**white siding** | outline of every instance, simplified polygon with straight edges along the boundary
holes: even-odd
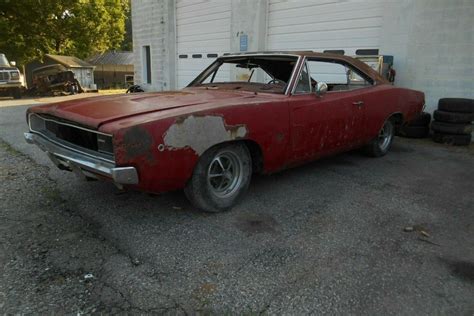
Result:
[[[230,51],[231,4],[231,0],[181,0],[176,2],[177,64],[177,88],[185,87],[188,84],[204,69],[216,58],[214,57],[207,57],[208,54],[218,54],[219,56]],[[193,58],[193,55],[201,55],[203,58]],[[188,58],[179,58],[180,55],[186,55]]]
[[[474,82],[472,78],[474,71],[474,0],[469,0],[400,0],[396,2],[389,2],[385,10],[386,16],[384,20],[384,36],[382,40],[381,53],[394,55],[394,62],[397,72],[396,85],[424,91],[426,98],[426,111],[431,112],[437,108],[439,98],[449,97],[474,98]]]
[[[169,21],[168,16],[168,9],[169,1],[161,0],[132,0],[132,7],[133,35],[135,82],[143,87],[146,91],[159,91],[169,89],[170,82],[169,77],[169,64],[168,60],[169,42],[168,38],[170,27],[169,23],[174,23],[174,21]],[[146,84],[146,79],[143,73],[144,69],[144,64],[143,46],[150,46],[151,58],[151,84]]]
[[[347,55],[353,55],[357,49],[372,48],[379,48],[383,15],[383,1],[379,0],[351,1],[331,0],[296,1],[270,0],[268,7],[268,25],[267,48],[271,50],[313,50],[318,51],[340,49],[344,49]]]
[[[92,88],[92,84],[94,83],[93,70],[93,68],[69,68],[74,74],[76,78],[79,82],[83,88],[89,89]]]

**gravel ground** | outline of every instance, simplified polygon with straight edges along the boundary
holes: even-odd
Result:
[[[94,276],[101,274],[105,260],[120,253],[117,249],[98,233],[97,224],[85,218],[74,210],[74,206],[62,199],[56,183],[48,177],[48,168],[36,164],[30,159],[12,148],[4,142],[0,141],[0,223],[0,264],[2,272],[0,279],[0,314],[35,313],[61,314],[65,312],[72,313],[88,313],[96,311],[114,312],[135,310],[123,297],[120,291],[109,286]]]
[[[391,153],[382,159],[369,159],[356,152],[347,153],[270,176],[256,176],[244,201],[230,212],[219,214],[203,214],[193,209],[181,191],[155,196],[134,192],[122,193],[108,183],[83,181],[53,167],[36,147],[24,143],[21,132],[25,130],[24,113],[26,107],[14,106],[0,109],[0,158],[0,244],[1,248],[0,313],[77,313],[106,312],[150,313],[275,314],[446,314],[473,315],[474,306],[474,146],[458,148],[435,144],[427,140],[397,139]],[[412,227],[413,231],[405,232],[404,227]]]

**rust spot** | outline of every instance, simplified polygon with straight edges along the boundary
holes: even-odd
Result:
[[[153,161],[152,150],[153,139],[147,130],[137,126],[129,129],[124,135],[123,139],[125,154],[125,159],[133,159],[137,157],[144,156],[150,161]]]
[[[280,132],[275,135],[276,141],[280,143],[281,142],[282,142],[284,138],[284,134]]]
[[[170,150],[186,148],[190,148],[195,151],[197,155],[200,155],[209,148],[217,144],[227,141],[243,138],[247,135],[247,131],[246,126],[241,124],[229,126],[225,124],[223,117],[214,115],[203,116],[189,115],[191,116],[177,118],[174,124],[172,124],[163,136],[164,143]]]

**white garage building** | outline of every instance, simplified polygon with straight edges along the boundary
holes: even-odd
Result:
[[[184,87],[218,56],[232,52],[278,50],[344,50],[346,55],[354,55],[357,49],[378,49],[380,54],[394,56],[394,67],[397,71],[396,85],[418,89],[425,92],[428,110],[434,110],[440,97],[463,97],[474,98],[474,0],[257,0],[132,0],[132,11],[135,75],[135,81],[150,91],[170,90]]]

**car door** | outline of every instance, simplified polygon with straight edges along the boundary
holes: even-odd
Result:
[[[325,74],[328,80],[336,78],[334,73],[316,73],[317,69],[311,68],[312,59],[308,59],[301,69],[298,79],[290,99],[290,114],[292,157],[292,162],[306,161],[332,153],[349,149],[359,144],[363,136],[365,93],[360,89],[351,90],[336,88],[337,84],[331,83],[330,90],[326,94],[318,96],[313,90],[317,80],[321,81]],[[320,71],[324,71],[325,64],[323,66]],[[347,77],[346,70],[343,77]]]

